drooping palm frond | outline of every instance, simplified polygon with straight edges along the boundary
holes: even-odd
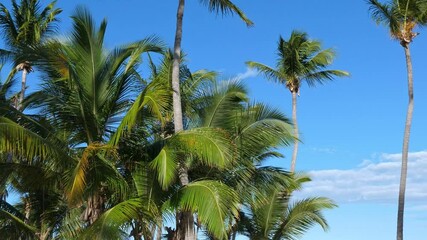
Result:
[[[119,142],[121,136],[126,133],[127,129],[128,133],[141,117],[144,108],[147,109],[147,112],[163,123],[164,119],[163,115],[166,110],[169,109],[171,101],[171,92],[168,86],[161,82],[151,82],[143,91],[138,97],[132,105],[125,115],[110,140],[110,144],[115,145]]]
[[[83,199],[85,191],[99,187],[96,183],[102,182],[102,179],[107,182],[112,184],[115,183],[120,187],[122,180],[114,165],[107,160],[104,159],[104,156],[113,156],[113,158],[117,158],[115,148],[109,145],[97,143],[93,143],[88,146],[85,149],[69,180],[67,181],[69,184],[67,192],[67,199],[70,205],[74,205],[80,203]],[[112,177],[113,181],[108,181],[110,177]],[[122,193],[123,191],[117,191]]]
[[[210,127],[218,127],[224,129],[229,130],[233,128],[236,120],[235,117],[242,108],[242,104],[248,101],[247,90],[245,86],[241,82],[235,81],[225,81],[218,84],[211,94],[209,105],[205,107],[201,117],[203,121],[203,126]]]
[[[61,159],[66,162],[71,160],[65,151],[51,142],[47,138],[43,138],[35,133],[28,130],[8,119],[0,116],[0,149],[3,151],[10,152],[17,155],[24,157],[29,160],[34,159],[45,159],[54,158]]]
[[[238,145],[243,159],[244,158],[256,157],[275,148],[286,146],[288,146],[294,139],[292,132],[293,128],[289,119],[279,111],[276,109],[271,108],[263,104],[255,104],[249,105],[246,110],[241,113],[240,120],[236,126],[234,140]]]
[[[0,233],[2,233],[2,236],[9,236],[13,237],[13,236],[17,237],[26,236],[31,238],[36,236],[36,232],[37,234],[38,230],[36,227],[26,224],[23,219],[20,218],[9,212],[2,209],[0,209],[0,222]]]
[[[69,209],[61,222],[58,226],[55,237],[53,239],[59,240],[60,239],[77,239],[77,238],[84,229],[86,224],[82,221],[81,216],[81,209],[79,208],[71,208],[73,209]]]
[[[89,239],[87,238],[96,239],[123,239],[123,237],[127,237],[126,229],[122,229],[122,231],[116,231],[121,228],[122,228],[125,223],[128,223],[135,219],[139,219],[142,216],[147,219],[153,219],[153,213],[150,212],[149,208],[147,209],[144,201],[140,198],[133,198],[120,203],[103,213],[101,217],[81,234],[79,235],[79,239]]]
[[[238,7],[229,0],[200,0],[203,4],[207,5],[210,11],[213,11],[217,13],[227,14],[231,14],[236,13],[247,25],[248,26],[252,26],[253,22],[249,19],[246,16]]]
[[[285,77],[279,72],[271,67],[258,62],[251,61],[247,61],[246,64],[248,67],[256,69],[256,70],[269,80],[273,81],[277,81],[279,83],[284,83]]]
[[[322,213],[323,210],[330,209],[337,207],[337,205],[331,200],[327,198],[319,197],[315,198],[309,198],[297,201],[294,203],[289,205],[281,224],[275,232],[273,239],[287,239],[292,240],[297,239],[303,234],[310,228],[316,224],[320,226],[325,230],[329,228],[326,220]]]
[[[235,146],[225,132],[219,129],[209,128],[197,128],[194,129],[183,131],[176,134],[169,139],[167,139],[165,145],[158,155],[150,164],[157,172],[159,181],[163,189],[166,189],[171,184],[176,177],[177,173],[178,162],[177,157],[187,157],[197,158],[200,163],[207,166],[223,169],[234,161],[236,156],[236,150]]]
[[[206,227],[209,232],[219,239],[224,239],[230,226],[227,225],[227,218],[237,216],[238,200],[238,196],[236,192],[228,186],[217,181],[205,180],[201,181],[195,181],[180,189],[178,193],[171,198],[171,205],[176,207],[182,209],[194,212],[197,212],[199,221]]]

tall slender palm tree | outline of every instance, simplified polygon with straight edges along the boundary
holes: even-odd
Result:
[[[181,44],[183,28],[183,18],[184,14],[185,0],[178,0],[177,19],[173,55],[172,80],[173,100],[174,126],[175,132],[183,131],[183,124],[180,87],[179,79],[180,79],[179,73],[181,56]],[[208,6],[209,10],[224,14],[231,13],[231,14],[235,13],[249,26],[253,24],[238,7],[229,0],[200,0],[200,2]],[[189,212],[185,212],[181,214],[182,218],[178,221],[177,226],[179,230],[178,239],[195,239],[195,232],[193,226],[193,215]],[[184,164],[180,163],[180,180],[182,185],[184,186],[188,184],[188,177],[187,170]]]
[[[368,3],[372,17],[377,24],[385,24],[389,29],[391,36],[398,41],[404,50],[407,70],[408,98],[408,102],[405,126],[403,139],[401,172],[398,203],[397,226],[397,240],[403,240],[403,230],[404,212],[405,196],[407,172],[409,144],[414,104],[413,79],[413,73],[410,49],[410,44],[418,34],[413,30],[418,26],[427,24],[427,2],[422,0],[392,0],[385,3],[381,3],[376,0],[369,0]]]
[[[13,60],[17,71],[22,71],[21,90],[18,99],[16,108],[22,111],[22,104],[25,94],[27,78],[28,73],[33,72],[32,64],[29,60],[21,56],[28,54],[32,48],[38,45],[54,32],[56,28],[57,16],[63,11],[59,8],[55,8],[56,0],[51,2],[43,10],[41,8],[39,0],[21,0],[19,4],[14,0],[12,0],[12,11],[9,11],[4,5],[0,3],[0,27],[2,31],[3,38],[6,44],[9,49],[0,49],[0,54]]]
[[[326,68],[332,63],[336,53],[331,49],[323,49],[319,41],[309,39],[307,34],[302,32],[293,31],[290,37],[287,41],[280,37],[279,39],[277,51],[278,58],[275,69],[261,63],[250,61],[246,63],[249,67],[257,69],[261,73],[268,79],[284,85],[288,88],[292,95],[292,118],[294,126],[294,132],[295,138],[290,171],[294,173],[296,163],[299,139],[299,133],[297,121],[297,94],[299,94],[301,85],[304,80],[310,86],[314,86],[317,84],[323,84],[327,81],[332,80],[337,76],[349,76],[347,72],[339,70],[330,70]]]

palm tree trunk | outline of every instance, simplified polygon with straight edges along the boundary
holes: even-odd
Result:
[[[26,86],[26,82],[28,73],[27,69],[24,67],[22,70],[21,90],[20,93],[18,102],[18,106],[16,107],[20,112],[22,109],[22,103],[24,99],[25,95]]]
[[[295,138],[294,143],[294,147],[292,157],[290,172],[291,170],[292,174],[295,170],[296,161],[297,157],[298,148],[299,138],[299,134],[297,120],[297,93],[296,91],[292,91],[292,118],[294,126],[294,136]]]
[[[82,220],[86,222],[90,225],[92,225],[101,215],[104,211],[104,200],[100,193],[95,193],[95,194],[89,197],[87,201],[87,206],[83,214]]]
[[[172,72],[172,79],[173,101],[174,125],[175,133],[183,130],[183,120],[181,98],[180,91],[180,87],[179,78],[180,80],[179,72],[181,56],[181,42],[182,38],[183,18],[184,12],[185,0],[179,0],[179,3],[177,11],[177,18],[175,38],[173,59]],[[176,230],[175,239],[180,240],[195,240],[196,238],[194,226],[194,218],[192,213],[187,211],[177,212],[176,225]],[[179,161],[179,177],[181,186],[185,186],[189,184],[188,174],[188,170],[185,165],[184,161]]]
[[[408,155],[409,143],[413,112],[414,105],[413,98],[413,82],[412,65],[409,44],[403,45],[405,53],[407,69],[408,91],[408,95],[409,101],[408,103],[406,120],[404,133],[402,153],[402,162],[401,169],[400,184],[398,202],[397,230],[397,240],[403,240],[403,233],[404,211],[405,198],[406,184],[407,175]]]
[[[181,44],[182,36],[183,20],[185,0],[179,0],[179,3],[177,13],[177,20],[175,38],[173,59],[172,72],[172,80],[173,100],[173,104],[174,122],[175,132],[183,131],[183,121],[181,99],[180,90],[179,73],[181,53]]]

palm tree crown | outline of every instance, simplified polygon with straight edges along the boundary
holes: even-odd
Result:
[[[17,103],[15,107],[21,110],[26,88],[26,78],[28,73],[33,71],[32,65],[29,58],[35,58],[30,55],[37,55],[32,49],[43,42],[42,41],[55,32],[57,19],[57,15],[61,13],[62,9],[55,8],[56,0],[48,4],[42,11],[38,0],[22,0],[19,5],[15,0],[12,0],[12,14],[4,5],[0,3],[0,28],[5,42],[8,49],[0,49],[0,58],[4,58],[12,60],[17,71],[22,71],[22,81],[21,92]]]
[[[422,0],[393,0],[388,3],[381,3],[377,0],[369,0],[370,10],[372,17],[376,22],[377,24],[382,23],[388,26],[391,36],[399,40],[402,45],[409,44],[418,34],[412,31],[418,25],[423,25],[427,23],[427,2]]]
[[[309,39],[307,34],[302,32],[293,31],[288,41],[284,40],[281,36],[279,39],[277,51],[278,58],[275,69],[263,64],[251,61],[246,62],[248,66],[256,69],[268,79],[283,84],[292,92],[297,92],[298,94],[302,82],[306,81],[309,86],[315,86],[315,84],[322,84],[329,80],[333,80],[334,77],[339,76],[348,76],[348,72],[337,70],[330,70],[326,69],[332,62],[335,56],[333,49],[328,49],[322,50],[321,46],[321,42]]]

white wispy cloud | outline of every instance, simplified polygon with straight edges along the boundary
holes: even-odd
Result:
[[[312,147],[311,150],[317,152],[331,154],[336,152],[336,149],[335,148],[327,147]]]
[[[255,70],[251,68],[247,68],[245,72],[243,73],[239,73],[235,78],[235,79],[242,80],[249,78],[254,77],[258,75],[258,72]]]
[[[401,159],[401,154],[389,154],[386,153],[377,155],[372,160],[364,160],[360,165],[353,169],[349,169],[345,170],[337,169],[314,171],[309,172],[312,182],[306,184],[303,189],[297,196],[323,196],[331,198],[338,202],[381,202],[385,203],[397,201],[400,177]],[[424,205],[427,198],[427,151],[414,152],[409,154],[408,175],[406,193],[406,199],[409,203],[421,206]]]

